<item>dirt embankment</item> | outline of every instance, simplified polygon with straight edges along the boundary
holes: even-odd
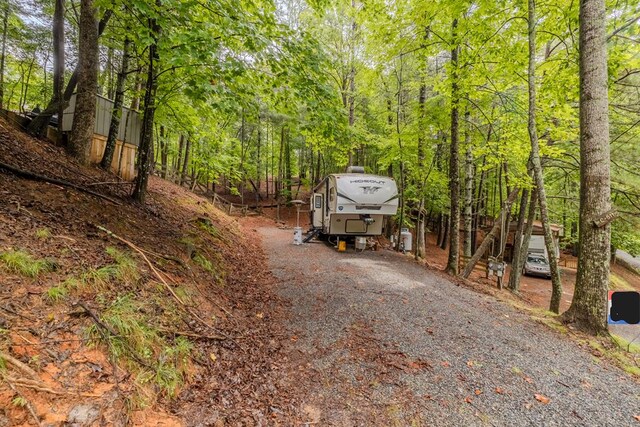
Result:
[[[256,424],[264,420],[295,419],[294,400],[278,390],[288,387],[277,373],[286,368],[277,325],[281,324],[263,254],[252,236],[255,231],[243,229],[236,220],[213,208],[207,201],[163,180],[152,178],[145,207],[134,203],[128,197],[131,186],[98,169],[81,167],[52,144],[32,139],[0,119],[0,162],[22,169],[67,181],[103,194],[111,201],[63,186],[28,180],[0,170],[0,376],[0,425],[109,425]]]

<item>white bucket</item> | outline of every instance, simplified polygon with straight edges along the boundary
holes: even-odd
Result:
[[[293,243],[296,245],[300,245],[303,243],[302,232],[302,227],[295,227],[293,228],[294,232],[294,236]]]

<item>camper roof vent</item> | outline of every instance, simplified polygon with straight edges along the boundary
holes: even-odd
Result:
[[[365,172],[364,167],[362,166],[348,166],[346,172],[347,173],[357,173],[364,174]]]

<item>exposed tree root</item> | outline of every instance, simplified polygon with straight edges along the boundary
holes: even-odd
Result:
[[[112,198],[75,184],[62,180],[48,177],[13,167],[13,166],[0,162],[0,169],[4,170],[26,179],[45,182],[70,188],[101,198],[117,205],[122,205],[120,202]]]

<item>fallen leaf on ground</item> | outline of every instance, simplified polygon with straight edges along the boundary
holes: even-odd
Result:
[[[531,383],[529,384],[533,383],[533,380],[529,377],[525,377],[523,378],[527,383]]]
[[[640,415],[635,415],[632,417],[638,421],[640,421]]]
[[[504,394],[504,389],[500,387],[496,387],[495,392],[499,394]]]
[[[214,362],[216,362],[217,358],[217,356],[215,354],[211,353],[210,355],[210,359]]]
[[[483,393],[481,389],[475,389],[475,391],[474,391],[476,395],[479,395]]]
[[[470,361],[467,361],[467,365],[468,367],[472,367],[474,366],[474,362],[472,360],[468,360]]]
[[[548,404],[550,402],[550,398],[547,397],[541,394],[536,394],[534,395],[535,399],[544,404]]]
[[[441,362],[441,365],[444,367],[450,367],[450,363],[446,361],[442,361],[444,362]]]
[[[464,397],[466,398],[464,399],[466,403],[472,403],[472,398],[470,396],[466,396],[468,397]]]

